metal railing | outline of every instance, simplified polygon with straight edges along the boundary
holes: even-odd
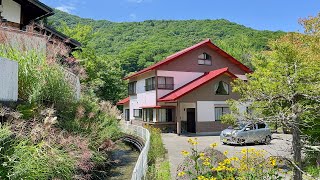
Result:
[[[150,146],[150,133],[147,129],[140,126],[138,126],[130,124],[123,124],[122,127],[122,129],[124,133],[139,137],[140,138],[144,141],[145,144],[144,147],[140,153],[134,169],[132,173],[132,177],[131,180],[140,180],[147,176],[146,175],[148,168],[148,154]]]

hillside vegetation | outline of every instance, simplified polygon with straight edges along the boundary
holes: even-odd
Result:
[[[57,10],[55,15],[49,18],[49,22],[60,31],[62,26],[66,25],[72,28],[78,24],[91,26],[95,35],[88,41],[88,45],[95,49],[96,54],[100,56],[110,56],[109,59],[121,61],[120,62],[125,74],[132,72],[137,71],[158,61],[173,53],[206,39],[211,38],[214,43],[247,65],[251,67],[250,58],[254,53],[269,49],[267,41],[275,39],[286,33],[279,31],[275,32],[271,31],[261,31],[246,27],[223,19],[215,20],[193,20],[177,21],[155,20],[150,20],[142,22],[132,22],[116,23],[104,20],[96,20],[82,18],[62,12]]]

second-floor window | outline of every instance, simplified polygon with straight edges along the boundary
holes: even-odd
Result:
[[[155,90],[155,77],[151,77],[153,78],[149,78],[145,80],[145,89],[146,91]]]
[[[128,85],[128,94],[131,95],[136,95],[136,83],[138,82],[134,81],[136,82],[130,82]]]
[[[159,76],[158,79],[158,89],[162,89],[173,90],[174,88],[174,78],[172,77],[165,77]]]
[[[202,54],[198,56],[198,65],[208,65],[208,66],[212,65],[212,59],[210,55],[206,53],[202,53]]]

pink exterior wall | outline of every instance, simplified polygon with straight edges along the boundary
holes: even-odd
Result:
[[[174,71],[170,71],[158,70],[157,72],[157,76],[173,77],[174,79],[174,91],[175,90],[186,84],[203,75],[205,73],[201,72],[188,72]],[[167,90],[159,89],[157,90],[158,96],[158,98],[160,98],[169,93],[173,91],[173,90]]]
[[[232,63],[227,58],[223,57],[207,46],[204,46],[190,52],[169,63],[170,64],[163,65],[158,68],[160,70],[174,71],[195,72],[207,72],[218,69],[226,67],[229,67],[229,71],[236,75],[239,74],[244,75],[245,73],[244,71],[239,68],[239,67]],[[198,56],[204,52],[208,54],[212,57],[212,64],[211,66],[203,65],[198,65]]]

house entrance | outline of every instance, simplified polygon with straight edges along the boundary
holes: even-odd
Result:
[[[195,133],[196,132],[195,113],[195,108],[187,108],[187,132],[191,133]]]

